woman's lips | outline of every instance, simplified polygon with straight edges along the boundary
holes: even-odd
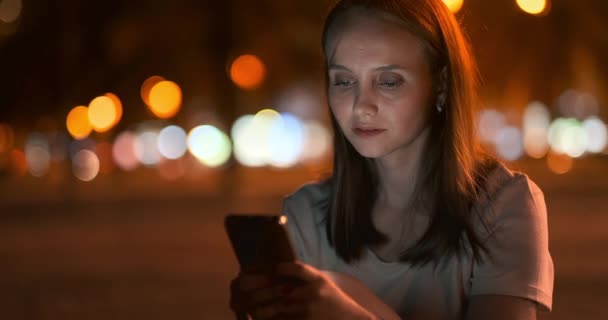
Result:
[[[377,129],[369,128],[371,129],[358,128],[354,128],[353,131],[357,136],[362,137],[370,137],[377,136],[387,130],[384,129]]]

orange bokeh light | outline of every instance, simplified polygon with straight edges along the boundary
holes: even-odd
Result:
[[[116,117],[115,115],[115,121],[112,125],[112,128],[113,127],[119,123],[122,117],[123,113],[123,108],[122,103],[118,96],[110,92],[104,94],[104,95],[112,100],[114,105]]]
[[[529,14],[536,15],[540,15],[546,13],[548,10],[548,1],[546,0],[516,0],[516,2],[520,9],[525,12]]]
[[[443,1],[451,12],[455,13],[459,11],[461,8],[463,4],[464,0],[443,0]]]
[[[113,100],[109,97],[105,96],[99,96],[92,100],[88,108],[88,113],[89,121],[93,129],[98,132],[105,132],[112,128],[116,121],[117,116],[115,104]]]
[[[150,77],[145,80],[141,87],[140,92],[141,97],[144,102],[148,107],[149,105],[149,100],[150,92],[155,85],[160,82],[165,80],[163,77],[154,75]]]
[[[255,55],[246,54],[239,57],[232,63],[230,70],[230,76],[232,81],[240,88],[248,90],[255,89],[261,85],[266,75],[266,69],[262,61]]]
[[[173,117],[180,110],[182,99],[182,92],[180,87],[174,82],[165,80],[157,83],[153,86],[149,93],[149,103],[148,105],[150,109],[158,118],[165,119]]]
[[[91,124],[89,120],[88,108],[84,106],[77,106],[70,111],[67,117],[66,124],[67,129],[71,136],[77,139],[84,139],[90,134],[93,129]]]
[[[557,174],[564,174],[568,172],[572,169],[574,160],[569,156],[565,154],[561,154],[550,152],[547,157],[547,165],[551,171]]]

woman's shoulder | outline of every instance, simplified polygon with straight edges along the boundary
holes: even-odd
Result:
[[[320,181],[310,182],[303,185],[298,188],[293,192],[285,197],[285,201],[290,201],[311,203],[315,203],[327,200],[330,194],[331,190],[331,186],[330,179],[326,179]]]
[[[326,180],[306,183],[284,198],[283,205],[283,209],[288,216],[310,216],[311,212],[317,223],[324,219],[328,207],[331,190],[331,183],[330,179],[324,179]]]
[[[484,180],[483,189],[483,193],[491,200],[495,200],[507,191],[517,191],[523,195],[528,194],[542,193],[541,189],[538,186],[528,175],[523,172],[507,167],[503,162],[496,162],[488,173]]]
[[[539,216],[546,215],[546,210],[543,192],[533,180],[526,174],[520,171],[509,168],[503,163],[497,162],[491,171],[489,171],[485,179],[479,199],[476,205],[477,209],[483,212],[484,220],[491,229],[497,225],[502,223],[506,220],[522,218],[539,218]]]

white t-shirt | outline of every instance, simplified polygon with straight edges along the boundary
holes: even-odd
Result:
[[[307,184],[285,199],[282,212],[288,217],[288,229],[298,257],[303,262],[322,270],[328,270],[346,273],[360,280],[399,315],[406,319],[462,319],[469,297],[477,295],[505,295],[525,298],[536,302],[541,310],[551,311],[554,275],[553,264],[548,248],[547,214],[542,190],[524,174],[510,171],[500,164],[489,176],[487,187],[489,199],[476,204],[486,216],[488,228],[480,228],[480,235],[492,255],[492,259],[485,258],[483,263],[477,263],[468,252],[450,258],[443,268],[434,268],[432,264],[417,268],[403,262],[387,262],[379,258],[371,249],[366,248],[360,261],[350,264],[343,261],[329,244],[326,236],[325,225],[330,188],[328,183]],[[416,230],[420,236],[425,230]]]

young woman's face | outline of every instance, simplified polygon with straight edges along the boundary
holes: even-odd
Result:
[[[354,12],[343,24],[336,27],[327,40],[326,47],[329,80],[328,95],[330,108],[345,136],[362,156],[370,158],[382,158],[400,150],[406,150],[417,138],[421,137],[428,126],[427,120],[432,109],[432,76],[428,65],[424,58],[423,48],[420,40],[407,31],[403,26],[379,17]]]

